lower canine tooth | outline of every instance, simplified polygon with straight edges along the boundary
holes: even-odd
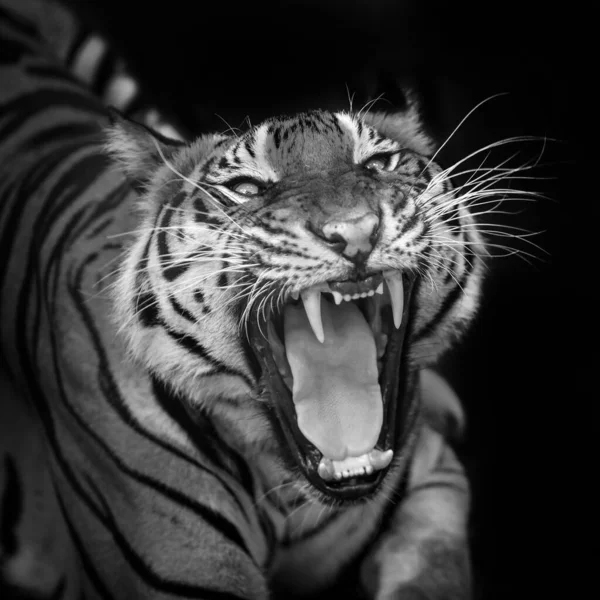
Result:
[[[323,458],[320,462],[318,466],[318,473],[321,478],[325,481],[330,481],[334,478],[335,472],[332,462],[328,458]]]
[[[372,467],[376,470],[380,470],[386,468],[391,462],[393,456],[393,452],[391,449],[384,452],[374,449],[369,454],[370,463]]]

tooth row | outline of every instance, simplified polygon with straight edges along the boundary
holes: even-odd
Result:
[[[321,292],[328,292],[332,294],[335,304],[338,305],[343,301],[349,301],[364,298],[378,294],[383,294],[383,282],[375,290],[351,295],[347,294],[343,295],[339,292],[330,290],[328,284],[320,284],[304,290],[300,293],[307,316],[308,320],[315,335],[322,344],[325,338],[321,315]],[[401,324],[404,299],[404,292],[403,288],[402,275],[397,272],[385,272],[384,277],[389,289],[392,307],[393,318],[395,327],[399,328]],[[297,299],[299,293],[293,292],[292,297]]]
[[[334,472],[334,479],[339,480],[352,477],[363,476],[373,473],[373,467],[369,465],[352,470],[345,470],[341,472]]]
[[[376,290],[371,290],[358,294],[352,294],[354,295],[346,294],[343,295],[339,292],[335,291],[330,292],[333,296],[334,301],[337,306],[343,301],[349,302],[350,301],[373,296],[375,293],[379,294],[383,294],[383,283],[381,283]]]
[[[389,465],[393,457],[393,453],[391,449],[384,452],[376,449],[357,457],[348,457],[340,461],[333,460],[323,457],[319,463],[318,472],[321,478],[326,481],[339,480],[350,477],[368,475],[377,470],[381,470]]]

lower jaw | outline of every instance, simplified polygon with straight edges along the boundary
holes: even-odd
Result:
[[[298,427],[295,417],[285,410],[284,401],[292,404],[291,393],[283,381],[271,353],[268,341],[260,334],[260,328],[255,322],[251,325],[254,341],[252,345],[262,367],[267,386],[273,402],[269,405],[274,414],[271,420],[283,451],[283,455],[289,467],[300,472],[320,494],[322,500],[332,504],[369,500],[377,493],[390,469],[402,468],[409,453],[420,412],[420,396],[418,382],[418,372],[410,367],[403,347],[407,332],[405,324],[409,320],[404,318],[402,328],[391,335],[387,350],[403,354],[399,375],[393,373],[397,366],[397,361],[389,361],[384,367],[381,392],[384,405],[384,423],[376,447],[383,451],[391,449],[395,455],[390,465],[369,475],[340,480],[326,481],[318,475],[318,466],[322,456],[321,452],[303,436]]]
[[[420,413],[420,397],[417,371],[408,371],[401,374],[401,383],[398,387],[398,397],[401,401],[388,402],[384,408],[384,413],[387,425],[382,431],[375,447],[381,450],[393,450],[394,458],[388,467],[374,472],[370,475],[351,478],[339,481],[324,481],[312,466],[305,466],[303,470],[306,477],[314,487],[333,501],[346,501],[369,500],[378,492],[389,471],[395,468],[404,468],[406,464],[406,457],[410,454],[412,442]],[[320,461],[321,453],[314,449],[318,454]]]

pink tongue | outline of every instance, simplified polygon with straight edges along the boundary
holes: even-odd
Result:
[[[311,328],[303,304],[286,306],[284,318],[285,351],[293,376],[293,397],[299,429],[307,439],[319,449],[325,457],[335,460],[342,460],[348,456],[359,456],[373,449],[378,439],[382,424],[383,409],[378,377],[375,342],[371,329],[359,309],[351,302],[342,302],[338,307],[321,298],[321,312],[325,338],[324,344],[319,342]]]

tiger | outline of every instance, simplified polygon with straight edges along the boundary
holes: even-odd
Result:
[[[54,0],[0,0],[0,232],[1,362],[0,590],[13,598],[315,598],[340,594],[349,598],[468,599],[473,589],[468,526],[471,493],[465,471],[453,447],[465,429],[465,414],[453,389],[435,370],[436,362],[462,335],[478,310],[487,250],[464,190],[456,194],[451,179],[459,164],[443,169],[436,161],[438,146],[423,124],[417,95],[408,92],[404,110],[315,110],[273,117],[242,132],[207,133],[193,139],[172,139],[109,108],[75,77],[55,45],[53,33],[67,22],[66,9]]]

